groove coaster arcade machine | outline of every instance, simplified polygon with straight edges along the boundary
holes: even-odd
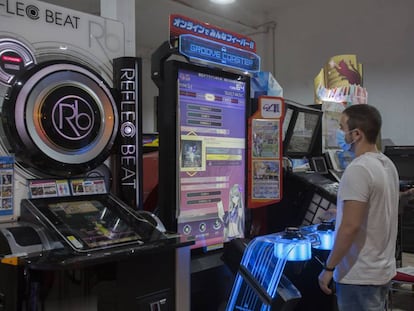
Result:
[[[244,238],[246,229],[247,209],[247,119],[250,114],[250,73],[260,71],[260,58],[255,52],[256,44],[251,38],[202,22],[180,15],[170,15],[170,40],[162,44],[152,56],[152,78],[159,90],[158,105],[159,157],[158,214],[167,229],[178,232],[184,236],[195,236],[195,243],[192,247],[191,275],[192,279],[192,310],[216,310],[219,304],[228,298],[233,277],[225,268],[221,259],[223,244],[235,238]]]
[[[188,278],[181,268],[189,254],[187,248],[192,242],[166,232],[152,215],[135,211],[109,192],[108,182],[111,174],[108,168],[108,157],[112,155],[118,132],[119,120],[117,102],[113,94],[113,60],[124,56],[124,32],[123,23],[36,1],[7,1],[0,4],[0,151],[1,159],[11,160],[13,167],[8,173],[12,180],[11,194],[12,204],[0,208],[0,220],[11,221],[20,216],[20,220],[0,224],[0,310],[74,310],[85,304],[100,310],[170,310],[175,306],[188,307]],[[96,179],[84,177],[91,173],[102,176]],[[176,283],[183,283],[183,290],[174,287]],[[41,188],[41,194],[33,192]]]
[[[235,237],[242,237],[244,233],[244,213],[246,190],[247,117],[250,112],[250,76],[246,73],[260,71],[260,57],[254,53],[256,43],[249,38],[181,15],[170,15],[170,41],[161,45],[152,56],[152,78],[159,89],[158,106],[159,146],[159,216],[167,228],[188,236],[192,235],[196,237],[196,243],[192,249],[207,250]],[[240,222],[234,225],[242,228],[232,228],[232,232],[225,236],[225,225],[218,215],[227,213],[231,200],[229,193],[233,187],[239,199]]]

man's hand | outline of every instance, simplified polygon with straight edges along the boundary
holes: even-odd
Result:
[[[331,288],[329,288],[329,286],[332,280],[333,274],[333,272],[331,271],[322,270],[322,272],[320,273],[318,278],[319,284],[320,287],[323,292],[328,295],[332,294],[333,292]]]

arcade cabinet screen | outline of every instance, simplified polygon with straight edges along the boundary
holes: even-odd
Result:
[[[238,75],[231,75],[222,76],[180,68],[178,72],[178,97],[180,145],[179,151],[179,191],[178,232],[184,234],[193,236],[197,239],[193,248],[207,247],[207,249],[213,245],[219,245],[234,238],[244,236],[245,215],[244,206],[245,201],[246,121],[246,98],[248,98],[246,78]]]
[[[393,162],[397,169],[399,176],[400,180],[407,180],[414,181],[414,157],[399,157],[391,156],[390,158]]]
[[[79,201],[62,201],[48,204],[48,209],[54,216],[54,223],[58,230],[75,249],[82,250],[88,250],[97,249],[111,245],[135,241],[140,241],[141,237],[124,221],[109,208],[97,200],[83,200]]]
[[[387,155],[396,167],[398,172],[400,181],[410,181],[410,182],[414,181],[414,146],[386,146],[384,152],[385,155]]]
[[[285,135],[284,146],[284,155],[292,157],[303,157],[312,155],[313,150],[317,136],[320,132],[319,131],[322,116],[322,112],[315,109],[310,108],[295,106],[290,104],[287,108],[293,110],[289,125]]]

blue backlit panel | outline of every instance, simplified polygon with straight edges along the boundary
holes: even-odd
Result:
[[[274,304],[277,298],[278,292],[277,290],[280,285],[285,295],[291,299],[300,299],[302,294],[293,286],[287,278],[283,276],[283,272],[286,262],[292,260],[308,260],[311,256],[311,250],[310,241],[306,238],[300,240],[296,239],[289,240],[278,234],[271,234],[264,236],[259,236],[252,240],[245,251],[236,277],[228,303],[226,307],[226,311],[245,310],[271,311]]]
[[[255,53],[229,46],[213,41],[187,34],[180,36],[179,45],[179,52],[183,55],[195,60],[199,60],[220,65],[223,66],[233,68],[244,71],[252,72],[256,72],[260,71],[260,57]]]

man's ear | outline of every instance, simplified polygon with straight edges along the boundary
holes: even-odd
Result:
[[[355,132],[356,137],[359,137],[363,135],[363,133],[360,129],[356,128],[358,129],[355,129],[354,134]]]

